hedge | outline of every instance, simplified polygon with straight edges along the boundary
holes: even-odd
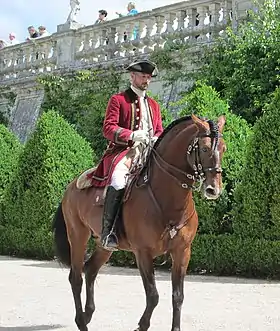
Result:
[[[263,239],[243,238],[239,236],[227,234],[219,235],[204,235],[198,234],[195,238],[192,247],[191,259],[189,264],[188,273],[210,274],[220,276],[240,276],[262,278],[280,279],[280,241],[271,241]],[[129,252],[121,251],[113,253],[110,261],[113,266],[136,267],[136,262],[133,254]],[[171,268],[171,258],[163,256],[155,260],[155,267],[167,269]]]
[[[2,214],[2,204],[8,187],[11,181],[13,175],[16,171],[18,163],[19,156],[22,150],[22,146],[19,141],[13,133],[9,131],[10,130],[0,123],[0,155],[1,153],[0,162],[0,225],[3,217]]]
[[[180,114],[181,116],[194,113],[212,120],[216,120],[219,116],[224,114],[226,117],[226,122],[223,135],[228,150],[224,153],[222,165],[223,171],[223,183],[224,189],[220,198],[215,201],[208,201],[199,194],[195,194],[195,200],[200,222],[199,229],[199,233],[210,234],[219,234],[232,231],[231,222],[231,217],[230,212],[232,208],[233,199],[232,195],[240,178],[241,171],[245,161],[245,156],[247,143],[252,131],[250,127],[245,120],[230,111],[227,103],[221,99],[218,93],[212,87],[197,82],[192,92],[185,94],[177,104],[181,109]]]
[[[236,191],[235,196],[236,205],[233,212],[234,218],[234,231],[244,237],[266,238],[272,240],[280,240],[280,234],[280,162],[279,158],[280,152],[280,127],[279,123],[280,113],[280,90],[278,87],[271,98],[271,103],[267,105],[264,114],[256,123],[254,127],[254,133],[248,147],[247,156],[241,182]]]
[[[80,136],[76,132],[74,128],[55,112],[51,110],[43,114],[38,123],[35,131],[27,142],[19,160],[18,170],[15,174],[4,200],[3,227],[0,233],[0,254],[14,254],[18,256],[42,258],[53,258],[53,244],[51,228],[51,222],[53,214],[62,197],[68,183],[84,169],[91,167],[95,158],[89,144]]]

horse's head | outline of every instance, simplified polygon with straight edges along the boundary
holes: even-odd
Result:
[[[194,180],[202,182],[201,190],[205,198],[210,199],[217,199],[221,193],[222,189],[222,170],[221,165],[223,154],[227,148],[222,137],[222,133],[225,122],[225,116],[219,116],[217,123],[210,120],[203,120],[192,114],[192,119],[197,128],[197,131],[188,149],[188,161],[193,169],[194,171]]]

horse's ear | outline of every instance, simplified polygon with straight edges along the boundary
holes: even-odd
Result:
[[[218,122],[217,123],[219,132],[222,132],[225,124],[226,122],[226,117],[223,115],[218,118]]]
[[[204,121],[197,117],[196,115],[192,114],[191,115],[192,119],[194,122],[198,127],[199,128],[205,130],[209,130],[209,125]]]

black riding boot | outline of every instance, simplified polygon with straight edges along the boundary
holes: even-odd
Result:
[[[118,246],[118,241],[116,235],[112,232],[111,232],[113,224],[117,215],[124,193],[124,189],[118,190],[111,186],[109,186],[107,190],[104,206],[102,225],[101,242],[102,246],[108,250],[116,250]]]

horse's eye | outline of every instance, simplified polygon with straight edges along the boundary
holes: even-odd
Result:
[[[202,149],[202,152],[207,152],[208,150],[208,148],[206,147],[202,147],[201,151]]]

